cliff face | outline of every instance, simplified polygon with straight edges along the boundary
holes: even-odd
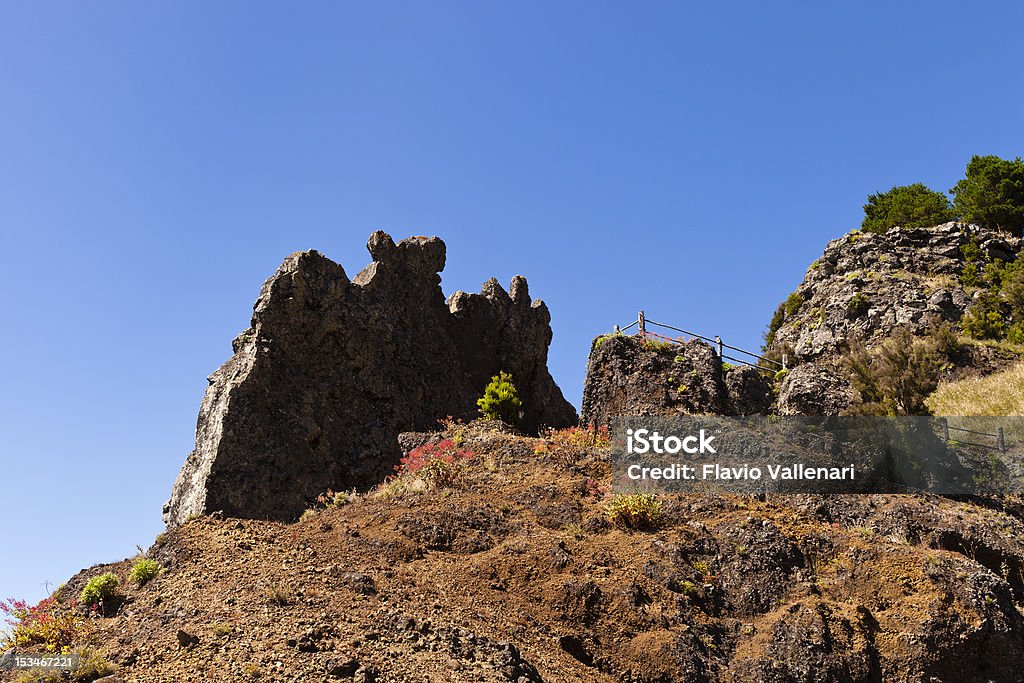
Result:
[[[384,232],[376,232],[367,245],[374,261],[351,281],[340,265],[313,251],[292,254],[263,286],[255,307],[251,326],[233,341],[234,356],[213,374],[199,413],[195,450],[187,457],[164,511],[165,522],[173,527],[193,515],[219,510],[230,516],[284,520],[296,518],[316,496],[328,489],[362,488],[381,482],[401,457],[396,438],[401,431],[432,429],[445,416],[472,418],[477,412],[475,402],[492,375],[501,370],[511,372],[524,404],[523,430],[572,424],[577,417],[546,369],[547,351],[551,339],[550,316],[543,302],[530,300],[525,278],[515,277],[509,294],[494,280],[485,283],[481,294],[455,293],[445,302],[438,274],[445,265],[445,244],[438,238],[412,237],[397,244]]]

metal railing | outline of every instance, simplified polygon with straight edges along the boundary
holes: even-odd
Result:
[[[770,372],[787,369],[787,355],[783,354],[781,362],[741,348],[727,344],[717,335],[712,337],[686,330],[679,327],[653,321],[646,318],[645,313],[641,309],[636,320],[624,326],[614,325],[614,333],[622,333],[636,326],[637,330],[636,335],[646,338],[656,337],[672,343],[681,344],[681,340],[653,332],[648,331],[647,326],[649,325],[673,331],[714,344],[719,358],[723,361],[727,360],[757,369]],[[744,358],[726,355],[726,349],[749,358],[755,358],[759,362],[752,362]]]
[[[1003,427],[997,427],[995,433],[990,433],[963,428],[950,426],[946,418],[941,418],[941,429],[943,438],[947,443],[951,441],[950,432],[954,431],[978,436],[996,438],[996,443],[995,447],[989,444],[956,440],[960,444],[975,446],[1006,452],[1006,446],[1005,435]]]

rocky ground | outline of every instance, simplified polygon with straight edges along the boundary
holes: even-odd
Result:
[[[93,642],[123,681],[618,681],[636,683],[679,681],[1020,681],[1024,649],[1024,506],[1019,500],[959,501],[930,496],[665,497],[663,515],[652,530],[630,530],[607,520],[607,454],[582,449],[536,453],[537,440],[493,431],[460,428],[464,447],[474,451],[455,487],[389,486],[291,524],[201,516],[165,534],[147,552],[166,569],[140,588],[127,579],[132,560],[85,569],[57,592],[65,600],[78,594],[87,579],[108,570],[121,577],[120,597],[108,604],[108,616],[94,616]]]

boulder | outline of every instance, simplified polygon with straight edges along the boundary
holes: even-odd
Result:
[[[777,415],[839,415],[852,403],[853,391],[849,383],[838,375],[819,364],[807,363],[788,371],[781,383],[776,408]]]

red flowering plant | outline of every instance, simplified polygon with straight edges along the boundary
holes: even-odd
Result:
[[[401,478],[409,476],[421,479],[433,487],[441,488],[454,486],[460,482],[469,461],[476,455],[471,449],[458,447],[452,439],[446,439],[436,443],[428,443],[413,449],[406,454],[395,468],[397,477]]]
[[[6,622],[10,627],[10,632],[0,639],[0,649],[6,649],[13,646],[22,647],[39,647],[48,652],[66,652],[77,642],[88,639],[90,624],[88,620],[67,607],[63,607],[52,597],[43,600],[34,606],[29,606],[26,601],[12,598],[0,601],[0,611],[7,616]]]

